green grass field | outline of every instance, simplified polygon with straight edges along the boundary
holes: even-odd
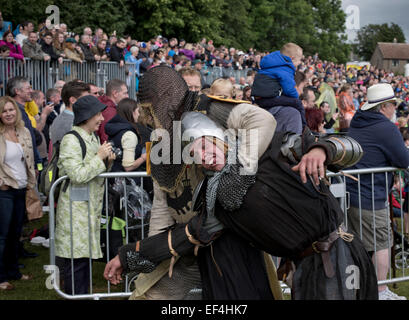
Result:
[[[32,274],[34,279],[26,281],[9,281],[15,286],[15,290],[5,291],[0,291],[0,300],[62,300],[63,298],[57,294],[55,290],[46,288],[46,279],[51,275],[44,270],[44,265],[50,265],[50,253],[49,249],[42,246],[31,245],[28,240],[24,242],[24,246],[27,251],[38,253],[38,257],[34,258],[28,258],[20,259],[20,263],[25,264],[24,268],[20,270],[23,274]],[[105,266],[105,263],[99,262],[93,263],[93,292],[98,293],[107,292],[107,281],[102,277]],[[45,214],[44,217],[36,221],[29,222],[24,226],[23,235],[26,235],[31,232],[34,228],[38,228],[48,223],[48,214]],[[124,292],[124,285],[112,286],[111,284],[111,292]]]
[[[0,300],[63,300],[63,298],[57,294],[55,290],[46,288],[46,280],[49,275],[44,269],[44,265],[50,265],[49,249],[41,246],[37,246],[31,245],[28,241],[24,244],[26,250],[37,253],[39,257],[21,259],[20,263],[24,264],[25,268],[20,270],[24,274],[30,274],[34,276],[33,280],[25,281],[10,281],[16,288],[10,291],[0,291]],[[107,283],[102,275],[105,267],[105,263],[99,262],[93,263],[93,293],[100,293],[107,292]],[[409,282],[403,282],[395,284],[390,284],[389,288],[396,293],[400,295],[405,296],[409,299]],[[48,223],[48,213],[44,217],[36,221],[31,221],[24,226],[23,234],[29,234],[34,228],[38,228]],[[111,286],[111,292],[125,292],[125,286],[121,284],[117,286]],[[397,269],[397,277],[403,276],[402,269]],[[409,268],[406,268],[404,275],[409,277]],[[285,295],[285,300],[289,299],[289,295]],[[128,299],[126,298],[110,298],[113,299]]]

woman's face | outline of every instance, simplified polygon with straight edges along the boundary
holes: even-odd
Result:
[[[5,126],[15,125],[17,114],[17,112],[14,106],[11,102],[7,102],[4,107],[3,111],[0,115],[0,119]]]
[[[62,34],[60,34],[59,33],[58,38],[59,43],[63,43],[65,39],[64,40],[64,35]]]
[[[9,43],[13,42],[14,38],[12,33],[9,33],[6,38],[6,42],[10,42]]]
[[[99,128],[104,119],[103,115],[102,117],[102,112],[98,112],[98,113],[88,120],[83,126],[84,129],[90,133],[97,131]]]
[[[101,41],[98,45],[99,48],[105,50],[106,46],[106,42],[105,41]]]
[[[140,115],[139,110],[139,108],[136,108],[133,113],[133,118],[135,123],[137,123],[139,118],[139,113]]]

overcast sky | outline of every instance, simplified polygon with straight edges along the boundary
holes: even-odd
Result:
[[[348,6],[354,5],[359,8],[359,22],[361,28],[369,24],[375,24],[390,23],[392,22],[399,25],[405,34],[406,42],[409,43],[409,0],[342,0],[342,9],[347,10]],[[357,30],[348,30],[347,33],[350,40],[354,39]],[[352,20],[350,20],[351,24]]]

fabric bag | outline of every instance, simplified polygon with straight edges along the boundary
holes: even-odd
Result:
[[[102,215],[100,238],[100,243],[103,256],[99,261],[103,262],[107,262],[107,257],[109,261],[118,254],[118,250],[124,243],[126,222],[122,218],[122,212],[120,204],[121,198],[120,194],[116,191],[110,186],[108,186],[108,190],[105,192],[108,192],[108,217],[105,216],[105,210]],[[108,228],[109,243],[109,247],[108,258],[107,255],[107,229]]]
[[[28,188],[26,192],[26,209],[27,217],[29,221],[37,219],[39,219],[44,216],[43,215],[42,207],[41,203],[40,198],[36,190],[31,188]]]

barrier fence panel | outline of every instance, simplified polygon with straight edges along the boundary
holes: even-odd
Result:
[[[390,215],[392,205],[389,200],[389,194],[384,195],[388,199],[386,209],[388,213],[385,221],[388,227],[388,249],[390,261],[390,267],[386,279],[378,281],[378,285],[397,283],[409,280],[408,270],[409,266],[409,241],[404,237],[405,229],[405,223],[409,225],[409,212],[403,212],[403,205],[404,199],[402,190],[403,184],[399,181],[398,200],[401,204],[400,209],[395,210],[395,216]],[[346,170],[338,173],[328,172],[327,177],[331,180],[330,190],[338,200],[345,216],[344,223],[348,231],[351,232],[348,226],[348,211],[350,207],[349,194],[346,187],[346,180],[355,177],[359,193],[359,216],[360,226],[358,235],[362,240],[362,205],[361,193],[362,176],[369,175],[371,183],[372,204],[375,204],[375,176],[384,175],[386,194],[391,181],[392,174],[401,174],[405,170],[389,167],[387,168],[376,168],[356,170]],[[124,242],[134,241],[134,238],[130,239],[130,232],[136,228],[140,228],[140,240],[144,237],[145,231],[148,227],[148,222],[143,213],[141,217],[140,226],[131,226],[128,219],[130,216],[128,211],[129,205],[128,201],[134,201],[127,198],[128,189],[125,178],[140,178],[143,189],[143,177],[148,177],[145,172],[138,172],[124,173],[105,173],[98,176],[105,179],[105,189],[108,190],[108,179],[117,178],[122,178],[121,182],[123,192],[121,205],[125,213],[125,233]],[[125,298],[131,296],[130,287],[137,274],[132,278],[126,277],[123,284],[125,289],[120,292],[112,292],[110,284],[107,280],[107,292],[92,292],[92,270],[90,266],[90,274],[91,290],[89,294],[71,295],[64,293],[58,285],[58,272],[53,272],[53,289],[62,297],[68,299],[96,299],[118,297]],[[57,271],[55,251],[55,221],[54,194],[56,186],[66,181],[67,175],[58,179],[52,187],[50,193],[50,211],[49,215],[50,241],[50,261],[51,269]],[[89,201],[86,187],[73,193],[72,201]],[[108,226],[109,217],[108,211],[109,205],[108,193],[106,192],[104,197],[105,207],[104,225]],[[106,262],[113,258],[110,254],[109,241],[110,234],[106,227]],[[374,242],[374,247],[372,251],[377,254],[375,233],[377,229],[374,209],[372,211]],[[281,283],[282,288],[285,293],[289,293],[290,289],[285,284]],[[142,201],[141,206],[145,210],[146,206]],[[375,270],[377,270],[377,264],[375,259]]]
[[[49,230],[50,252],[50,265],[45,269],[51,271],[51,281],[52,287],[60,296],[66,299],[93,299],[98,300],[102,298],[126,298],[131,295],[130,286],[138,274],[134,274],[132,278],[126,276],[122,285],[125,290],[117,292],[112,292],[110,283],[107,281],[106,292],[93,292],[93,264],[98,263],[104,263],[104,267],[114,256],[110,256],[110,239],[109,224],[110,218],[115,219],[109,215],[109,201],[108,192],[105,192],[104,198],[105,206],[104,212],[100,223],[105,225],[105,240],[106,245],[104,249],[106,261],[92,261],[91,231],[91,221],[88,185],[79,187],[70,186],[70,228],[71,270],[74,270],[73,237],[73,221],[72,203],[75,201],[86,201],[88,204],[88,238],[89,255],[90,277],[90,289],[89,294],[75,294],[74,277],[73,271],[71,277],[73,293],[69,294],[65,293],[59,286],[60,281],[59,268],[55,253],[55,230],[56,224],[55,193],[56,187],[68,179],[66,175],[56,180],[50,190],[49,205]],[[137,172],[127,173],[103,173],[97,177],[105,179],[105,190],[108,190],[108,179],[118,178],[122,179],[121,183],[123,187],[121,201],[121,205],[124,210],[125,226],[125,235],[124,244],[128,243],[130,239],[130,230],[134,231],[132,240],[133,242],[144,238],[148,225],[146,206],[142,196],[140,203],[141,211],[138,216],[139,222],[132,227],[129,225],[128,198],[127,194],[129,187],[126,183],[125,179],[140,179],[140,186],[143,190],[143,178],[149,176],[144,172]]]
[[[126,63],[122,68],[117,62],[106,61],[96,62],[85,62],[81,63],[67,59],[64,59],[62,64],[55,62],[35,60],[24,58],[24,62],[13,58],[0,58],[0,95],[4,97],[7,81],[11,78],[17,76],[22,76],[27,77],[31,82],[33,90],[40,90],[45,93],[49,88],[53,88],[56,81],[61,80],[67,82],[75,79],[79,79],[85,82],[89,82],[93,83],[99,87],[105,88],[108,81],[114,79],[119,79],[127,82],[130,97],[136,99],[135,76],[135,64]]]
[[[236,81],[236,83],[239,83],[240,78],[242,77],[246,78],[247,74],[247,73],[250,69],[235,70],[234,68],[230,67],[229,68],[223,67],[207,67],[203,72],[202,70],[204,80],[206,84],[211,85],[213,81],[219,78],[226,77],[234,77]]]
[[[35,60],[24,58],[24,62],[13,58],[0,58],[0,93],[3,97],[6,93],[6,85],[9,79],[16,76],[20,76],[27,77],[31,82],[33,90],[40,90],[44,92],[53,85],[51,81],[52,80],[51,76],[52,72],[50,62]]]
[[[390,265],[386,279],[378,281],[378,285],[390,284],[409,280],[408,272],[409,264],[409,243],[405,236],[405,223],[409,223],[408,218],[408,212],[403,212],[404,197],[402,192],[403,184],[403,177],[399,181],[398,198],[395,199],[400,203],[400,208],[395,210],[388,194],[389,186],[395,182],[392,180],[395,175],[402,176],[406,170],[392,167],[386,167],[384,168],[374,168],[355,170],[347,170],[337,173],[330,172],[327,176],[332,179],[331,188],[333,193],[339,200],[345,215],[344,223],[348,230],[348,211],[351,207],[349,199],[350,195],[346,187],[346,179],[351,179],[350,176],[355,177],[357,186],[358,194],[359,230],[357,230],[358,235],[362,240],[364,231],[363,224],[362,203],[363,177],[369,177],[370,181],[370,189],[372,208],[372,217],[373,249],[371,250],[375,256],[378,251],[376,247],[377,243],[376,232],[381,222],[376,217],[375,204],[376,199],[375,194],[376,188],[382,187],[374,183],[375,179],[383,176],[385,183],[384,187],[385,189],[386,209],[385,220],[383,224],[387,226],[387,243]],[[378,270],[378,264],[377,259],[374,259],[375,270]],[[334,189],[343,190],[345,192],[334,193]]]
[[[388,173],[393,174],[400,174],[407,170],[391,167],[374,168],[355,170],[346,170],[337,173],[327,172],[327,176],[330,181],[330,191],[338,201],[344,213],[344,223],[349,233],[348,222],[348,209],[350,209],[350,194],[347,190],[346,183],[346,179],[351,179],[350,175],[356,179],[358,194],[359,226],[359,238],[363,239],[362,210],[362,197],[361,199],[362,183],[361,176],[370,175],[371,179],[372,208],[374,208],[375,196],[375,188],[374,179],[375,175],[385,175],[385,186],[387,203],[386,208],[388,213],[386,216],[388,228],[387,232],[389,241],[388,239],[389,267],[388,274],[385,280],[378,281],[378,285],[395,284],[401,282],[409,281],[408,269],[409,267],[409,241],[404,237],[405,223],[409,226],[409,212],[403,212],[403,207],[404,199],[402,191],[403,185],[401,179],[399,182],[399,198],[397,199],[400,204],[400,209],[394,215],[389,214],[392,206],[390,202],[389,194],[387,194],[391,180],[389,180]],[[373,214],[372,217],[374,241],[374,246],[373,251],[376,255],[376,229],[375,210],[372,210]],[[289,294],[291,290],[285,283],[280,282],[283,293]],[[375,270],[378,270],[375,258]],[[397,228],[400,223],[400,229]],[[398,276],[397,271],[400,273]]]
[[[53,88],[56,81],[61,80],[67,82],[75,79],[79,79],[85,82],[90,82],[105,89],[107,81],[114,79],[121,79],[127,83],[130,98],[135,99],[137,91],[135,73],[136,68],[134,63],[127,63],[122,67],[116,62],[111,61],[89,62],[85,62],[81,63],[67,59],[64,59],[62,64],[55,62],[35,60],[24,58],[24,62],[13,58],[0,58],[0,95],[4,97],[7,80],[15,76],[24,76],[30,79],[34,90],[40,90],[45,93],[49,88]],[[223,77],[234,77],[238,84],[241,77],[246,77],[247,73],[250,69],[235,70],[231,67],[207,67],[203,72],[203,77],[206,84],[211,85],[214,80]]]

